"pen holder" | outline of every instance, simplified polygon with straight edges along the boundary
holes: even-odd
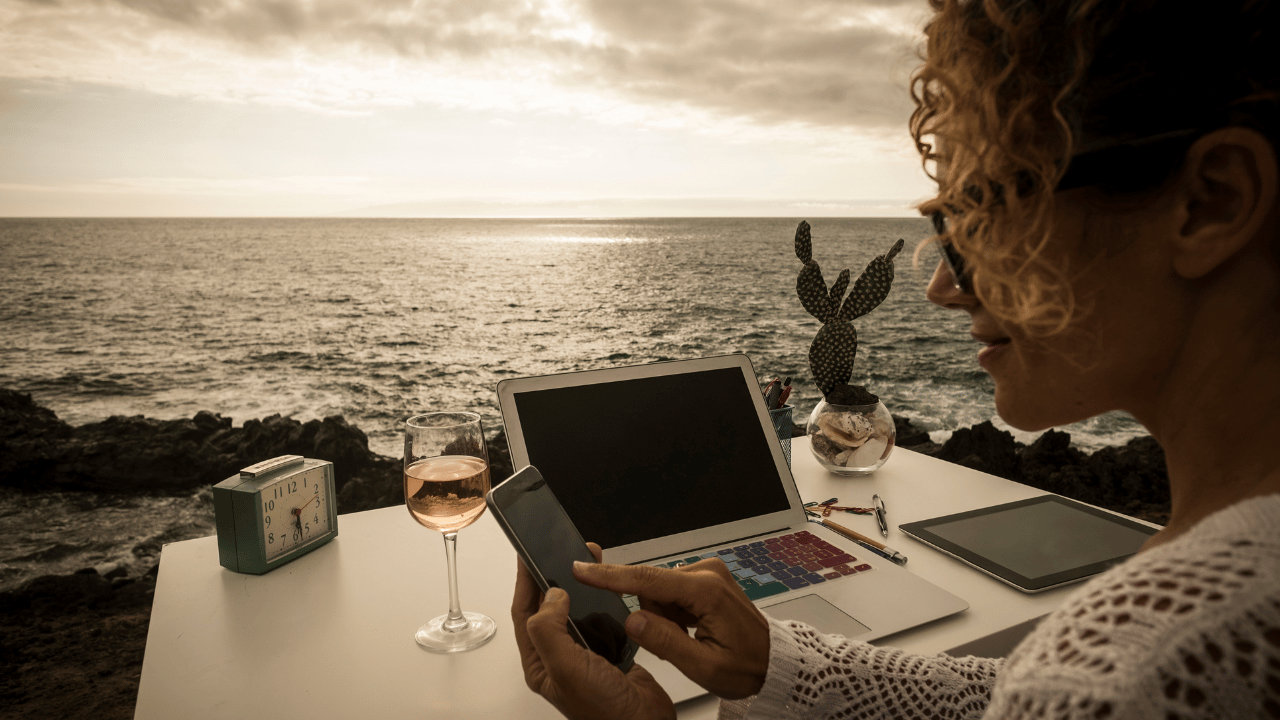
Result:
[[[781,445],[789,469],[792,461],[791,448],[791,441],[793,429],[792,415],[793,405],[786,405],[780,408],[769,410],[772,423]]]

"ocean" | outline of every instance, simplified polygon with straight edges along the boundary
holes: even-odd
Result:
[[[125,414],[173,420],[208,409],[241,423],[277,413],[304,421],[339,414],[368,433],[371,450],[392,457],[402,456],[401,421],[418,412],[467,409],[480,413],[491,433],[501,426],[494,387],[503,378],[732,353],[748,354],[761,380],[791,376],[796,420],[802,422],[821,396],[811,382],[806,353],[819,325],[800,305],[794,284],[801,265],[792,246],[797,219],[0,219],[0,386],[26,392],[73,426]],[[931,231],[925,218],[812,220],[814,254],[829,284],[847,266],[855,278],[870,260],[905,238],[892,292],[880,307],[854,323],[860,338],[853,383],[867,385],[888,407],[943,440],[955,429],[989,420],[1007,428],[994,414],[991,379],[977,366],[966,314],[936,308],[923,297],[934,255],[913,266],[911,252]],[[69,550],[61,556],[54,545],[77,546],[16,524],[39,502],[77,512],[77,500],[0,498],[0,534],[29,538],[0,541],[0,589],[12,583],[15,558],[67,558],[64,564],[109,562]],[[1117,412],[1064,428],[1086,452],[1146,433],[1130,417]],[[188,518],[182,509],[156,527],[120,529],[122,537],[170,538]],[[1025,443],[1036,436],[1014,432]]]

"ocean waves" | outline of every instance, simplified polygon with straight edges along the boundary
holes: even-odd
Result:
[[[491,429],[499,426],[494,390],[501,378],[739,352],[749,355],[761,377],[792,376],[798,420],[819,400],[809,378],[806,351],[819,325],[802,310],[795,293],[796,260],[792,240],[797,219],[550,220],[0,220],[0,253],[20,260],[0,282],[0,384],[30,393],[74,425],[117,414],[180,418],[207,409],[239,420],[277,413],[305,420],[339,413],[369,433],[373,450],[398,456],[401,420],[418,412],[440,409],[474,409]],[[989,378],[977,368],[965,318],[933,307],[922,297],[926,278],[903,255],[892,294],[879,308],[855,322],[860,343],[853,381],[867,384],[894,410],[939,433],[994,417]],[[856,274],[900,236],[911,246],[930,232],[924,219],[824,219],[814,222],[814,254],[830,280],[845,266]],[[1083,444],[1122,441],[1134,433],[1132,420],[1111,417],[1078,429]]]
[[[188,495],[126,496],[79,492],[59,492],[32,494],[6,490],[0,493],[0,533],[5,538],[0,550],[0,590],[9,590],[38,575],[72,573],[92,566],[104,575],[120,572],[137,576],[139,569],[154,565],[164,543],[214,534],[211,491],[205,489]]]

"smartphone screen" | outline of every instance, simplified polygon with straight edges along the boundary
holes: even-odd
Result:
[[[486,501],[523,561],[545,591],[552,587],[560,587],[568,593],[570,600],[570,632],[576,640],[627,672],[639,647],[625,635],[624,625],[629,612],[621,597],[615,593],[581,584],[573,577],[572,568],[573,561],[596,562],[583,539],[538,471],[532,467],[526,467],[492,490],[486,497]]]

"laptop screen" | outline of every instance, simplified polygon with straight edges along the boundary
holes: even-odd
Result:
[[[530,463],[539,470],[585,539],[612,548],[789,509],[788,500],[768,443],[777,441],[766,435],[754,408],[752,392],[739,368],[726,368],[604,383],[515,393],[514,399]]]

